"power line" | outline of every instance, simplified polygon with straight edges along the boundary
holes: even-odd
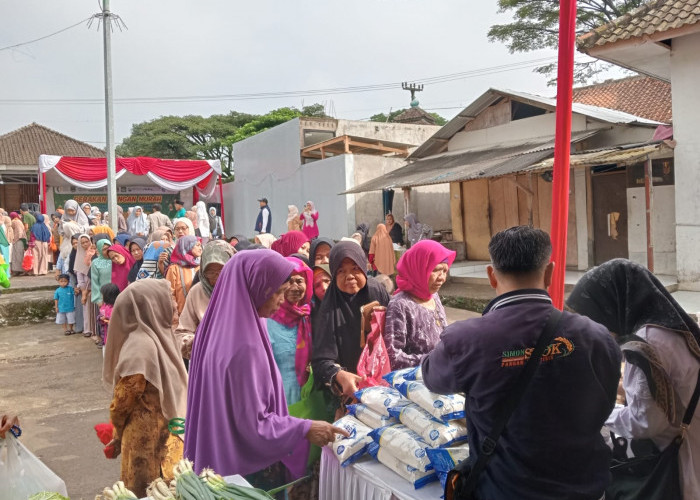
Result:
[[[4,47],[0,47],[0,51],[10,50],[11,49],[30,44],[49,38],[64,32],[85,23],[93,17],[91,16],[76,23],[72,25],[55,32],[35,39]]]
[[[301,97],[308,97],[338,94],[373,92],[397,89],[401,82],[318,89],[232,94],[202,95],[175,96],[165,97],[135,97],[114,99],[115,102],[122,104],[165,103],[236,101]],[[424,82],[429,85],[433,85],[453,81],[526,68],[556,61],[556,56],[536,59],[483,68],[462,72],[423,78],[417,78],[412,80]],[[43,105],[60,104],[103,104],[103,99],[70,99],[0,99],[0,104],[11,105],[24,105],[39,104]]]

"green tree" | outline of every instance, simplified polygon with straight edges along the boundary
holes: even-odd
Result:
[[[379,113],[374,115],[370,117],[370,121],[381,122],[394,122],[396,117],[408,109],[404,108],[389,112],[388,118],[385,113]],[[435,120],[435,124],[442,126],[446,124],[447,120],[443,117],[436,113],[432,112],[433,113],[429,113]]]
[[[512,13],[514,19],[512,23],[491,25],[488,35],[488,41],[504,43],[511,52],[526,52],[549,48],[556,49],[558,45],[559,9],[560,0],[498,0],[499,13]],[[581,35],[613,20],[644,3],[644,0],[578,0],[576,35]],[[583,84],[610,66],[606,63],[593,61],[591,62],[576,63],[574,71],[574,81]],[[545,75],[556,77],[556,63],[536,68],[536,71]],[[548,83],[553,84],[556,79],[551,79]]]
[[[323,104],[314,104],[301,108],[280,108],[264,115],[253,115],[233,111],[225,115],[213,115],[207,118],[198,115],[176,116],[166,116],[133,125],[131,133],[116,149],[116,153],[121,156],[146,156],[175,159],[219,159],[221,163],[224,179],[233,180],[233,161],[232,144],[241,140],[297,117],[304,116],[315,116],[326,117]]]

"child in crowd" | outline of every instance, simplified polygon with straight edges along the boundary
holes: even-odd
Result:
[[[103,302],[99,309],[99,314],[98,321],[100,328],[99,337],[97,343],[97,348],[102,348],[107,342],[108,328],[114,304],[120,292],[119,287],[113,283],[109,283],[102,286],[100,290],[103,298]]]
[[[58,278],[59,288],[56,289],[54,296],[56,316],[56,324],[63,325],[64,335],[71,335],[75,333],[73,329],[75,322],[75,312],[74,292],[73,288],[69,286],[70,277],[66,274],[60,274]]]

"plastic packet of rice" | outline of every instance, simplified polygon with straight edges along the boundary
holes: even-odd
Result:
[[[403,462],[376,443],[372,442],[368,447],[368,453],[388,468],[411,483],[415,489],[419,489],[429,483],[438,479],[437,474],[433,471],[421,471]]]
[[[440,480],[441,484],[444,489],[448,473],[455,467],[469,458],[469,444],[464,444],[456,447],[428,449],[426,451],[433,467]]]
[[[406,405],[410,402],[402,397],[397,389],[389,387],[375,386],[359,390],[355,393],[355,397],[362,403],[375,412],[381,415],[389,417],[388,408],[392,408]]]
[[[368,444],[372,443],[372,438],[368,434],[372,430],[353,416],[347,415],[336,421],[333,425],[344,429],[351,435],[347,438],[341,435],[336,435],[336,439],[330,445],[343,468],[360,458],[366,451]]]
[[[398,389],[401,394],[424,409],[434,417],[443,421],[465,418],[465,397],[459,394],[445,395],[440,395],[429,391],[425,385],[419,381],[408,381],[401,384]]]
[[[402,424],[394,425],[372,430],[369,435],[375,442],[405,463],[423,472],[433,469],[425,451],[429,446],[422,438],[422,437]]]
[[[383,376],[383,378],[391,387],[396,387],[405,381],[405,374],[406,374],[416,369],[414,368],[406,368],[404,369],[396,370],[389,373]]]
[[[384,416],[372,410],[362,403],[347,405],[348,413],[356,418],[366,425],[373,429],[395,424],[399,422],[397,419],[391,416]]]
[[[467,429],[465,421],[461,420],[456,420],[445,422],[436,419],[429,413],[414,402],[401,408],[390,408],[389,413],[407,427],[421,436],[430,447],[447,447],[467,440]]]
[[[403,375],[404,380],[407,381],[422,381],[422,372],[421,367],[420,365],[416,366],[416,367],[409,369],[409,371],[404,374]]]

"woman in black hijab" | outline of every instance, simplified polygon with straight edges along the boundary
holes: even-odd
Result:
[[[371,239],[369,235],[369,225],[364,222],[356,226],[356,232],[362,233],[362,240],[361,245],[366,254],[370,253],[369,252]]]
[[[615,408],[605,424],[617,435],[630,439],[649,438],[660,449],[664,449],[679,433],[679,427],[684,413],[699,380],[700,364],[700,329],[653,274],[642,266],[625,259],[615,259],[589,271],[578,281],[566,304],[576,312],[586,316],[603,325],[617,337],[625,358],[623,385],[627,406]],[[696,411],[680,449],[681,476],[686,498],[690,498],[692,492],[700,491],[700,412]]]
[[[309,253],[309,259],[310,267],[321,264],[329,264],[329,255],[335,243],[330,238],[322,237],[318,237],[311,242]],[[318,262],[316,262],[317,256],[318,258]]]
[[[385,288],[373,278],[366,275],[367,260],[362,248],[354,242],[340,242],[333,247],[330,256],[330,267],[332,282],[326,293],[318,314],[314,320],[312,329],[313,333],[312,365],[314,376],[320,383],[347,397],[352,397],[357,388],[357,384],[360,379],[355,373],[361,352],[361,307],[375,301],[386,307],[389,301],[389,296]]]
[[[137,237],[130,241],[128,247],[131,254],[135,261],[135,262],[128,274],[128,283],[134,283],[137,279],[138,273],[143,263],[143,253],[146,246],[146,240],[140,237]]]

